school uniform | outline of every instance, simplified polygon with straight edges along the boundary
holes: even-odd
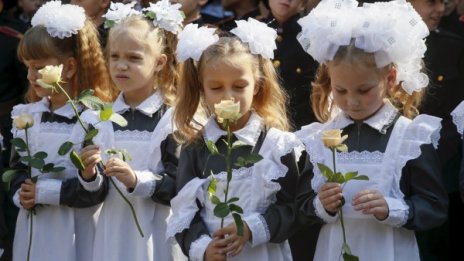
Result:
[[[309,54],[304,51],[301,45],[297,40],[296,36],[301,32],[301,27],[297,22],[301,15],[297,14],[289,19],[281,25],[276,21],[272,15],[263,21],[276,30],[277,34],[276,43],[277,48],[274,52],[273,64],[281,79],[282,86],[289,95],[289,105],[288,110],[291,121],[295,128],[298,129],[305,125],[318,121],[312,111],[310,99],[311,83],[314,79],[318,64]]]
[[[235,15],[226,17],[219,21],[213,24],[213,25],[217,27],[221,30],[225,32],[229,32],[237,26],[235,21],[238,20],[248,20],[248,18],[253,18],[258,20],[262,19],[260,11],[258,7],[256,7],[256,8],[239,17]]]
[[[166,107],[160,90],[147,98],[133,110],[125,103],[122,92],[113,104],[113,112],[117,113],[126,119],[128,124],[125,128],[111,122],[98,123],[98,115],[92,111],[85,111],[84,120],[99,129],[99,134],[94,138],[94,143],[100,146],[102,151],[112,148],[126,149],[132,159],[128,162],[137,177],[137,182],[134,190],[129,190],[115,178],[112,179],[118,187],[132,204],[145,237],[140,235],[128,205],[123,199],[114,186],[110,185],[108,194],[103,204],[97,226],[95,239],[96,245],[94,249],[92,260],[110,260],[114,261],[137,260],[186,260],[177,246],[168,244],[164,236],[166,229],[166,225],[171,213],[169,203],[175,192],[175,181],[177,168],[179,147],[172,137],[173,128],[171,123],[173,110]],[[98,187],[105,178],[98,174],[95,180],[88,182],[80,180],[86,189],[93,190]],[[104,162],[107,160],[107,156],[103,154]]]
[[[315,163],[322,163],[330,167],[332,166],[332,152],[324,146],[321,139],[322,131],[329,129],[341,129],[348,138],[345,142],[349,149],[347,153],[337,153],[336,160],[337,171],[344,173],[351,171],[358,171],[360,175],[368,175],[369,181],[351,180],[343,186],[343,194],[346,202],[343,208],[343,212],[347,241],[353,254],[364,260],[420,260],[414,230],[426,230],[440,225],[446,220],[448,199],[441,180],[439,163],[434,147],[438,142],[441,119],[425,115],[421,115],[412,120],[403,117],[389,101],[384,106],[373,116],[361,122],[355,122],[342,112],[338,114],[330,121],[324,124],[316,123],[304,127],[297,134],[305,144],[308,155],[307,164],[300,178],[297,201],[300,222],[307,224],[323,224],[318,240],[314,260],[322,260],[326,261],[339,260],[343,243],[341,227],[338,214],[332,216],[326,212],[317,194],[320,188],[326,181]],[[356,193],[366,188],[377,189],[383,194],[389,209],[389,215],[385,220],[379,221],[372,215],[365,215],[354,210],[351,204],[352,198]]]
[[[48,155],[45,159],[45,163],[53,163],[57,166],[66,167],[63,172],[42,174],[36,169],[32,167],[32,177],[38,176],[36,187],[35,208],[37,213],[33,217],[33,233],[31,249],[31,260],[88,260],[88,253],[92,252],[96,215],[98,215],[98,204],[103,201],[108,187],[104,184],[97,190],[90,192],[83,189],[77,179],[78,171],[71,162],[68,155],[61,156],[57,153],[59,148],[64,142],[69,141],[78,144],[84,139],[80,132],[80,126],[76,125],[77,119],[69,102],[55,111],[50,111],[48,98],[44,98],[38,102],[25,105],[18,105],[13,108],[12,117],[16,117],[23,113],[27,113],[33,115],[34,125],[28,129],[29,145],[32,155],[39,151],[44,151]],[[26,260],[29,237],[30,222],[29,211],[21,207],[19,199],[20,186],[28,176],[24,170],[14,176],[11,185],[11,191],[15,205],[21,208],[18,215],[13,250],[13,260],[21,261]],[[14,169],[28,169],[25,165],[18,160],[20,156],[26,156],[25,152],[15,152],[10,165]],[[12,128],[13,137],[19,137],[25,140],[25,131]],[[78,150],[80,145],[76,145],[74,149]]]
[[[238,168],[233,166],[232,178],[229,189],[229,197],[239,197],[237,205],[241,206],[244,212],[242,218],[249,226],[253,239],[245,245],[241,253],[234,257],[228,257],[228,260],[292,260],[287,238],[292,235],[295,229],[294,209],[295,189],[298,173],[295,157],[299,157],[301,150],[301,144],[293,134],[281,131],[274,128],[266,129],[263,119],[253,111],[248,121],[242,129],[233,132],[232,138],[233,142],[240,141],[247,145],[238,148],[232,152],[232,163],[240,156],[258,152],[264,159],[254,164]],[[211,234],[220,228],[220,218],[215,217],[213,213],[214,206],[210,201],[207,190],[213,172],[217,181],[217,187],[216,196],[220,199],[224,198],[223,190],[226,185],[226,164],[224,159],[217,155],[211,155],[205,144],[209,140],[214,142],[220,153],[225,154],[226,146],[222,140],[227,136],[226,132],[220,128],[212,116],[207,122],[202,131],[202,139],[187,146],[182,149],[179,165],[179,175],[177,181],[178,194],[171,202],[173,210],[173,216],[168,224],[167,237],[172,239],[176,238],[184,253],[189,256],[189,260],[202,260],[207,246],[212,239]],[[234,222],[230,214],[224,221],[224,227]]]

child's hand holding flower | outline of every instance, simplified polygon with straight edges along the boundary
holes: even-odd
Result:
[[[338,210],[342,205],[342,197],[343,199],[342,189],[340,184],[335,182],[329,182],[324,184],[323,184],[320,189],[318,194],[321,202],[327,212],[332,215],[335,215]]]
[[[19,191],[20,201],[21,205],[26,209],[30,209],[34,208],[35,204],[36,185],[32,181],[31,179],[26,179],[24,183],[21,186],[20,193]]]
[[[84,166],[84,170],[81,171],[82,177],[86,180],[93,180],[97,174],[96,168],[99,163],[102,160],[101,155],[101,151],[99,147],[100,146],[95,145],[91,145],[85,146],[80,152],[79,156],[81,159]]]
[[[135,188],[137,182],[137,178],[135,174],[129,164],[122,160],[118,158],[112,157],[114,158],[109,159],[106,164],[105,167],[104,174],[108,176],[112,176],[116,177],[119,181],[125,185],[127,189],[131,189]]]

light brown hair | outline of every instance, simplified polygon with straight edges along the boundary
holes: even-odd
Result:
[[[111,49],[111,43],[115,41],[118,37],[131,37],[144,43],[152,53],[146,56],[156,58],[165,53],[167,60],[165,66],[157,74],[156,80],[153,84],[153,88],[159,88],[164,98],[165,103],[169,105],[174,105],[176,95],[176,86],[179,78],[177,61],[175,54],[175,47],[177,44],[177,36],[165,30],[154,26],[152,22],[138,15],[133,15],[122,20],[111,28],[108,39],[107,48],[108,53]]]
[[[61,61],[73,56],[77,61],[77,71],[71,79],[69,83],[70,89],[70,95],[73,99],[82,91],[86,89],[93,89],[96,96],[106,102],[113,101],[117,93],[116,89],[112,85],[110,81],[108,72],[100,45],[97,31],[94,24],[88,19],[86,19],[84,26],[77,34],[62,39],[50,36],[45,27],[41,25],[36,26],[29,29],[21,40],[18,47],[18,56],[21,61],[55,58]],[[30,102],[34,102],[40,99],[31,87],[26,94],[26,99]]]
[[[199,61],[195,63],[190,59],[185,62],[182,67],[181,79],[178,91],[178,100],[175,109],[174,121],[178,128],[178,132],[177,139],[181,142],[191,142],[198,138],[198,128],[192,125],[196,110],[205,111],[210,114],[202,101],[202,73],[207,64],[217,60],[231,61],[233,57],[240,55],[240,64],[233,64],[236,66],[242,66],[246,63],[251,63],[251,68],[253,68],[255,77],[255,84],[259,85],[259,91],[253,98],[252,106],[258,115],[264,119],[265,126],[269,128],[273,127],[285,131],[289,129],[289,124],[286,111],[287,97],[279,84],[275,70],[270,60],[258,55],[251,54],[247,46],[235,37],[221,37],[219,41],[207,48],[203,53]]]
[[[325,122],[329,120],[333,110],[336,106],[330,96],[332,91],[331,86],[331,82],[329,70],[327,64],[321,64],[317,70],[315,80],[312,84],[311,100],[312,104],[312,109],[316,116],[321,122]],[[361,68],[375,68],[379,76],[386,76],[390,70],[395,69],[393,64],[391,64],[381,68],[377,68],[375,61],[374,54],[365,52],[362,50],[354,46],[354,41],[349,46],[340,46],[333,60],[328,63],[336,65],[342,62],[353,65],[354,67]],[[403,115],[408,118],[413,118],[418,115],[418,108],[423,96],[423,92],[415,92],[411,95],[405,92],[400,83],[386,90],[386,97],[391,101],[394,106],[398,108]]]

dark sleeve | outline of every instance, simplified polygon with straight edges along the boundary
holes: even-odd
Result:
[[[313,190],[311,185],[311,181],[314,175],[313,170],[313,166],[310,161],[309,156],[307,156],[305,166],[299,178],[297,188],[296,204],[297,206],[297,222],[305,226],[320,225],[324,224],[324,222],[321,218],[317,216],[313,202],[318,194]]]
[[[161,160],[164,167],[164,173],[158,173],[163,176],[161,179],[156,181],[155,191],[151,197],[153,201],[166,205],[170,206],[170,201],[176,194],[176,185],[177,167],[179,162],[180,146],[174,139],[172,134],[170,134],[167,139],[162,142],[160,147],[162,155]]]
[[[464,160],[461,160],[461,164],[459,174],[459,189],[462,203],[463,201],[464,203]],[[462,148],[462,152],[464,156],[464,142],[461,143]]]
[[[176,192],[180,191],[188,182],[196,177],[201,177],[201,173],[199,173],[199,170],[195,167],[195,163],[197,159],[195,151],[194,145],[188,145],[183,148],[180,154],[178,169],[178,174],[176,181]],[[200,215],[200,211],[198,211],[192,221],[188,229],[186,229],[179,233],[175,235],[176,239],[185,255],[188,256],[191,244],[198,239],[203,235],[209,235],[209,232],[207,228]],[[201,209],[202,207],[197,200],[198,209]]]
[[[108,178],[105,176],[103,176],[103,183],[101,187],[96,191],[91,192],[86,190],[81,184],[77,178],[68,179],[62,182],[60,194],[60,205],[65,205],[69,207],[76,208],[84,208],[93,206],[98,204],[104,201],[108,192],[109,186]]]
[[[294,152],[293,152],[281,157],[281,162],[289,169],[285,177],[280,178],[276,181],[280,184],[281,188],[276,195],[276,202],[270,205],[263,215],[269,229],[270,235],[270,243],[280,243],[286,240],[296,232],[296,206],[295,204],[296,190],[299,172]]]
[[[402,172],[402,176],[400,182],[400,188],[403,192],[405,201],[409,208],[409,212],[408,219],[404,227],[408,229],[420,231],[430,229],[438,226],[444,223],[447,219],[448,201],[448,196],[443,184],[443,180],[441,173],[439,160],[435,150],[431,144],[425,144],[421,146],[421,154],[418,158],[408,161]]]

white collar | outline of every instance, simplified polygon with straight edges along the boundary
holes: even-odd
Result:
[[[255,146],[260,135],[264,127],[264,120],[255,112],[253,110],[248,121],[244,127],[238,130],[233,132],[234,136],[239,140],[251,146]],[[205,141],[210,140],[216,143],[219,138],[223,136],[227,135],[227,132],[221,129],[217,123],[214,116],[211,116],[208,120],[203,130],[203,134]]]
[[[380,108],[378,112],[369,118],[362,122],[373,128],[380,132],[381,134],[385,134],[388,126],[395,120],[398,113],[398,109],[393,106],[390,101],[387,100],[384,105]],[[345,114],[346,113],[341,112],[334,118],[332,127],[335,129],[342,129],[349,125],[353,124],[355,122]]]
[[[162,96],[160,91],[157,91],[149,97],[145,99],[142,103],[138,105],[135,109],[146,115],[150,117],[156,112],[157,112],[160,107],[164,104],[164,100]],[[130,106],[126,104],[125,99],[124,101],[123,93],[121,92],[115,101],[113,105],[113,112],[120,113],[122,113],[130,109]]]
[[[39,101],[33,104],[31,108],[31,113],[46,112],[51,112],[50,107],[50,103],[48,97],[44,97]],[[74,118],[76,116],[74,111],[70,103],[66,102],[67,103],[54,111],[53,110],[53,114],[59,115],[67,118],[70,119]],[[83,107],[79,104],[76,105],[78,112],[81,112]]]

